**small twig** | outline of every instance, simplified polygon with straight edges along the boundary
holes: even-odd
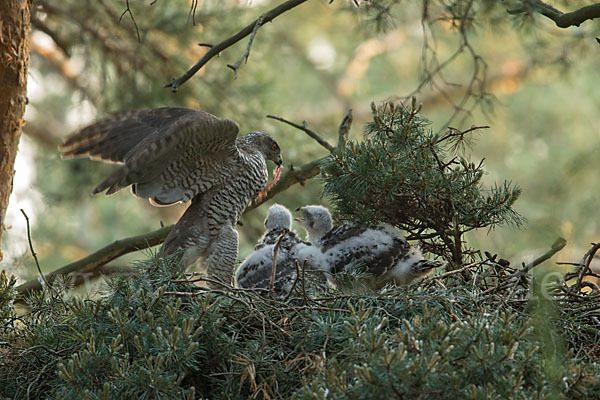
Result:
[[[297,124],[280,117],[272,115],[267,115],[266,117],[285,123],[291,126],[304,132],[309,136],[318,142],[318,143],[332,153],[335,149],[335,147],[331,145],[326,141],[322,139],[320,135],[308,128],[306,121],[303,121],[302,125]]]
[[[26,221],[27,235],[29,247],[35,262],[39,274],[45,285],[53,291],[58,295],[58,294],[52,286],[47,280],[41,269],[37,256],[33,246],[31,237],[30,228],[30,221],[28,216],[22,208],[20,210],[24,216]]]
[[[464,131],[460,131],[460,130],[452,127],[448,127],[449,133],[445,135],[439,139],[435,142],[436,144],[446,140],[453,137],[458,137],[456,136],[462,137],[471,132],[476,130],[483,129],[488,129],[491,127],[489,126],[472,126],[472,127]]]
[[[133,15],[130,8],[129,1],[130,0],[126,0],[126,8],[121,15],[119,19],[119,24],[126,13],[129,13],[131,19],[134,25],[136,31],[138,42],[139,43],[141,43],[141,38],[137,24]]]
[[[596,253],[600,248],[600,243],[592,243],[592,247],[583,257],[579,264],[578,278],[576,284],[572,286],[578,291],[580,290],[583,279],[583,277],[587,275],[591,270],[589,266]]]
[[[277,257],[280,245],[285,236],[286,232],[283,232],[279,237],[277,242],[274,247],[273,254],[272,271],[269,288],[269,291],[273,300],[275,297],[274,288],[277,269]]]
[[[551,258],[555,254],[561,250],[566,246],[567,242],[564,238],[559,238],[552,244],[551,249],[525,266],[521,269],[516,271],[510,275],[502,282],[495,287],[487,290],[481,293],[480,296],[484,296],[502,289],[515,286],[519,281],[521,277],[525,275],[536,266]]]
[[[298,281],[300,278],[299,264],[297,260],[294,260],[294,264],[296,271],[296,275],[290,290],[286,296],[283,301],[286,302],[288,301],[292,294],[296,286]]]
[[[64,301],[58,292],[48,281],[42,271],[38,260],[37,255],[34,250],[31,237],[30,227],[30,223],[29,218],[23,209],[20,209],[26,220],[26,224],[28,241],[29,247],[35,262],[38,271],[41,278],[46,286],[55,294],[57,299],[61,302],[66,309],[70,309]],[[40,282],[36,280],[38,283]]]
[[[307,1],[308,0],[288,0],[265,13],[244,28],[236,34],[215,45],[206,53],[190,68],[182,75],[164,86],[169,87],[175,92],[181,85],[187,81],[214,57],[218,55],[222,51],[230,47],[253,32],[255,28],[259,18],[262,19],[261,25],[271,21],[283,13]]]
[[[440,275],[427,277],[423,279],[424,281],[428,280],[443,279],[449,276],[451,276],[462,272],[475,266],[477,266],[485,263],[490,260],[488,258],[487,260],[476,262],[469,264],[466,265],[458,269],[449,271]]]
[[[305,259],[302,266],[302,279],[301,284],[302,282],[302,290],[303,296],[305,301],[309,301],[309,299],[306,292],[305,281],[305,276],[306,264],[307,260]]]
[[[256,21],[252,32],[249,39],[246,49],[242,55],[239,59],[234,65],[230,64],[226,66],[233,70],[234,74],[234,79],[237,79],[237,72],[243,61],[246,64],[249,57],[252,44],[255,36],[258,31],[258,28],[263,24],[264,15],[261,15]]]
[[[196,25],[195,16],[198,4],[198,0],[192,0],[189,13],[188,14],[188,23],[191,15],[192,21],[192,25],[194,26]]]
[[[513,276],[522,275],[527,273],[536,266],[551,258],[555,254],[560,251],[566,246],[567,242],[564,238],[558,238],[552,245],[550,250],[544,254],[534,260],[528,264],[522,269],[512,274]]]

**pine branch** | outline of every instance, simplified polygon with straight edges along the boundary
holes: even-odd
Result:
[[[283,13],[290,10],[308,0],[288,0],[260,16],[236,34],[211,47],[209,51],[202,56],[195,64],[182,75],[164,86],[175,91],[195,74],[214,57],[224,50],[230,47],[247,36],[255,34],[257,29],[266,23],[271,21]],[[250,43],[246,50],[249,54]]]
[[[534,11],[554,21],[557,26],[561,28],[568,28],[572,26],[580,26],[580,24],[588,20],[592,20],[596,18],[600,18],[600,3],[585,6],[574,11],[565,13],[540,0],[529,0],[524,2],[523,6],[517,9],[507,10],[508,13],[514,15]]]

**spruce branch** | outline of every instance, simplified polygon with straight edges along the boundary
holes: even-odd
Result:
[[[224,50],[230,47],[247,36],[254,34],[252,37],[256,34],[256,30],[265,23],[270,22],[285,12],[290,10],[306,2],[308,0],[289,0],[282,3],[260,16],[251,23],[234,35],[211,47],[208,52],[203,55],[195,64],[182,75],[164,86],[175,91],[195,74],[214,57]],[[252,41],[250,41],[245,53],[247,59]],[[234,68],[234,76],[238,68]],[[243,55],[240,60],[245,57]]]

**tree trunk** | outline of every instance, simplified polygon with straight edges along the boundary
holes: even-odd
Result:
[[[32,0],[0,0],[0,158],[0,239],[5,228],[4,223],[8,202],[13,186],[14,164],[23,122],[23,117],[27,100],[26,94],[27,74],[29,62],[29,40]],[[2,253],[0,249],[0,260],[2,260]]]

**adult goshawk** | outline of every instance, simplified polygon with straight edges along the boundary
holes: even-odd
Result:
[[[86,127],[67,139],[61,147],[63,158],[86,156],[103,161],[121,163],[121,167],[93,190],[94,194],[105,191],[110,194],[131,185],[133,195],[150,200],[153,205],[164,206],[193,199],[191,205],[168,236],[161,250],[162,255],[170,254],[183,248],[187,265],[201,258],[206,259],[208,276],[230,283],[238,250],[238,238],[234,227],[246,207],[265,188],[268,178],[266,160],[270,160],[281,166],[280,145],[266,133],[254,132],[238,138],[239,126],[233,121],[217,117],[202,111],[176,107],[165,107],[156,109],[118,112],[103,120]]]

